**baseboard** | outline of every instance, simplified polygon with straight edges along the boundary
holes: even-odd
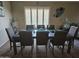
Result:
[[[0,45],[1,48],[5,43],[9,42],[8,41],[7,39],[7,41]]]

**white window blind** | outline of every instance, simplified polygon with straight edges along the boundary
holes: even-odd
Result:
[[[26,8],[25,14],[26,22],[27,25],[31,25],[31,18],[30,15],[31,17],[30,12],[30,8]]]
[[[25,8],[25,15],[26,21],[26,25],[31,25],[31,24],[36,26],[39,25],[46,25],[44,26],[48,25],[49,21],[49,8],[32,8],[28,7],[30,8]]]
[[[45,8],[47,9],[44,9],[44,25],[47,26],[49,22],[49,9]]]
[[[38,9],[38,25],[42,25],[43,21],[43,9],[39,8]]]
[[[31,9],[32,11],[32,25],[35,25],[36,28],[37,24],[37,9],[33,8]],[[26,19],[26,21],[27,21],[27,20]]]

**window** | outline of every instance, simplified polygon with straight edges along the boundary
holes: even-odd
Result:
[[[49,8],[25,8],[25,15],[26,21],[26,25],[36,25],[34,26],[41,25],[46,25],[44,26],[48,25],[49,21]]]
[[[38,8],[38,25],[42,25],[43,23],[43,9],[42,8]]]
[[[33,8],[31,9],[32,11],[32,25],[35,25],[36,28],[37,22],[37,9]],[[27,20],[26,19],[26,21],[27,21]]]
[[[48,25],[49,19],[49,9],[44,9],[44,24],[45,26]]]
[[[31,25],[31,17],[29,16],[31,16],[30,12],[31,14],[30,9],[31,8],[27,8],[25,12],[26,16],[26,24]]]

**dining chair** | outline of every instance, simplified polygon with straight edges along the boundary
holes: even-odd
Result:
[[[51,30],[55,29],[55,25],[47,25],[47,29]]]
[[[37,29],[45,29],[45,26],[43,25],[37,25]]]
[[[36,43],[36,51],[38,51],[38,45],[45,45],[46,49],[46,57],[47,55],[47,49],[48,37],[48,32],[44,31],[39,31],[37,32]]]
[[[33,40],[32,35],[32,31],[21,31],[19,32],[20,36],[21,48],[21,53],[23,56],[23,47],[27,46],[31,46],[31,54],[33,50]]]
[[[62,31],[56,31],[54,36],[50,41],[52,44],[53,49],[52,47],[53,54],[54,56],[54,46],[62,46],[62,55],[64,51],[64,46],[66,39],[66,33],[65,32],[61,30]]]
[[[26,25],[26,30],[33,30],[34,29],[34,25]]]
[[[15,34],[18,34],[19,31],[17,29],[16,24],[11,22],[10,24]]]
[[[68,42],[71,41],[71,45],[75,46],[74,45],[74,39],[76,36],[78,31],[78,27],[76,26],[71,26],[67,34],[67,40]]]
[[[13,46],[12,43],[13,45],[15,41],[15,44],[19,42],[20,42],[20,38],[18,34],[15,34],[12,28],[13,27],[10,27],[5,29],[7,34],[9,38],[10,44],[10,50],[11,50]]]

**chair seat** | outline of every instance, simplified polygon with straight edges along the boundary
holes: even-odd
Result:
[[[20,42],[20,36],[16,35],[15,36],[14,34],[13,39],[13,40],[11,41]]]

